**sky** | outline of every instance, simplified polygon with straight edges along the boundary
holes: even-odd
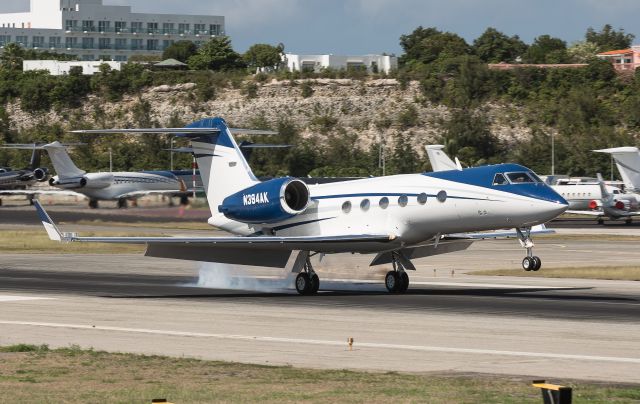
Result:
[[[226,19],[226,30],[236,50],[242,52],[255,43],[285,44],[286,51],[293,53],[331,53],[335,54],[402,53],[398,38],[421,25],[459,34],[470,43],[490,25],[509,35],[517,35],[529,44],[536,36],[547,34],[561,38],[569,43],[583,39],[588,26],[599,29],[607,22],[617,29],[622,28],[638,37],[635,43],[640,43],[640,29],[637,24],[640,13],[640,0],[260,0],[103,0],[106,5],[131,5],[134,12],[149,12],[223,15]],[[0,0],[9,2],[17,8],[22,7],[29,0]]]

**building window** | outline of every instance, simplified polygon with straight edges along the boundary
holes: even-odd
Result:
[[[180,34],[190,34],[190,24],[180,23],[178,26],[178,30]]]
[[[93,49],[94,47],[94,38],[82,38],[82,48],[85,49]]]
[[[157,33],[158,29],[158,23],[152,22],[154,23],[147,23],[147,33],[154,34],[152,33]]]
[[[206,34],[206,28],[205,24],[194,24],[194,28],[195,34]]]
[[[109,55],[99,55],[99,58],[98,59],[102,61],[111,61],[112,59],[113,58]]]
[[[77,30],[78,24],[78,20],[66,20],[65,23],[65,30],[68,31],[73,31]]]
[[[126,39],[119,38],[115,40],[115,48],[118,49],[126,49],[127,45],[127,39]]]
[[[99,49],[111,49],[111,39],[109,38],[99,38]]]
[[[143,48],[143,40],[141,39],[132,39],[131,42],[131,49],[134,50],[142,50]]]
[[[84,61],[91,61],[95,60],[95,56],[93,55],[82,55],[81,58]]]
[[[98,24],[98,30],[101,32],[109,32],[110,28],[110,21],[99,21]]]
[[[139,33],[142,32],[143,27],[143,23],[141,22],[132,22],[131,25],[131,32],[135,33]]]
[[[174,32],[174,23],[163,23],[163,33],[166,34],[173,34]]]
[[[163,40],[163,46],[162,50],[164,50],[166,49],[174,43],[174,41],[172,40]]]
[[[0,46],[3,46],[11,42],[11,36],[9,35],[0,35]]]
[[[44,36],[34,36],[32,39],[32,44],[33,48],[39,48],[44,47],[45,41]]]
[[[83,20],[82,23],[82,30],[86,32],[96,31],[95,30],[94,21],[92,20]]]
[[[115,24],[115,32],[117,33],[121,32],[126,31],[126,22],[120,21],[116,21]]]
[[[209,29],[209,34],[212,35],[220,35],[221,31],[221,26],[218,24],[210,24]]]
[[[114,59],[116,61],[127,61],[127,56],[125,55],[116,55]]]
[[[49,47],[52,48],[60,48],[61,46],[61,37],[55,36],[51,37],[49,37]]]
[[[150,51],[153,51],[158,50],[158,45],[159,41],[155,39],[151,39],[147,40],[147,45],[146,49]]]
[[[72,49],[77,48],[77,38],[73,37],[66,37],[65,40],[65,47],[68,49]]]
[[[25,47],[28,46],[28,37],[26,36],[16,36],[16,43],[20,45]]]

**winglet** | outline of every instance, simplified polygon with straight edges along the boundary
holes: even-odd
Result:
[[[34,200],[34,204],[37,212],[47,233],[51,241],[62,241],[63,238],[61,233],[55,224],[47,213],[42,206],[38,200]]]

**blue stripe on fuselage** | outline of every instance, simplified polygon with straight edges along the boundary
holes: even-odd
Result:
[[[563,204],[567,204],[566,200],[556,193],[552,188],[541,182],[498,185],[493,185],[493,181],[496,174],[500,173],[525,172],[529,173],[531,170],[523,166],[516,164],[499,164],[497,165],[490,165],[457,170],[423,173],[423,175],[434,178],[476,186],[482,187],[515,194],[531,198]]]

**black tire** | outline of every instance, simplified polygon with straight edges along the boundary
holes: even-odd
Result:
[[[627,225],[631,225],[633,222],[632,218],[628,218],[625,220],[625,224]]]
[[[304,295],[309,294],[312,284],[311,286],[311,281],[309,275],[306,273],[301,273],[299,274],[298,274],[295,281],[295,285],[296,289],[299,294]]]
[[[119,199],[117,203],[118,208],[121,209],[126,209],[127,207],[127,200],[125,199]]]
[[[597,222],[599,225],[603,225],[604,223],[604,219],[599,218],[598,220],[597,218]]]
[[[541,267],[542,263],[540,258],[536,256],[532,257],[532,258],[534,261],[534,265],[532,269],[534,271],[538,271]]]
[[[320,280],[317,274],[313,274],[310,279],[311,283],[310,295],[311,294],[316,294],[319,290],[320,284]]]
[[[399,290],[400,293],[406,293],[408,289],[410,284],[410,280],[408,275],[407,273],[403,271],[404,272],[400,272],[401,287]]]
[[[91,199],[89,202],[89,207],[92,209],[97,209],[99,205],[98,206],[98,201],[94,199]]]
[[[535,262],[532,258],[527,256],[527,257],[524,258],[522,262],[522,266],[525,271],[529,271],[533,270],[534,266],[535,266]]]
[[[396,271],[391,271],[386,274],[385,279],[385,285],[387,289],[390,293],[395,293],[399,290],[400,284],[400,279]]]

